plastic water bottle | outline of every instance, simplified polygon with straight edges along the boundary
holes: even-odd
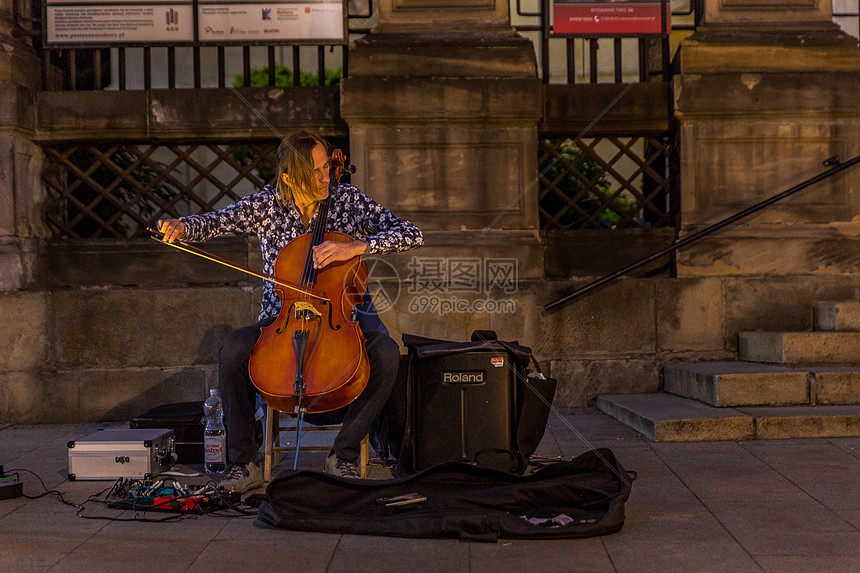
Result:
[[[207,473],[213,473],[224,472],[226,465],[226,435],[223,417],[222,401],[217,389],[211,389],[209,398],[204,402],[204,417],[201,421],[205,424],[204,437],[204,455],[205,469]]]

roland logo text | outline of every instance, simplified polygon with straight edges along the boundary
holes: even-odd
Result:
[[[443,384],[484,384],[484,371],[447,371],[442,373],[442,380]]]

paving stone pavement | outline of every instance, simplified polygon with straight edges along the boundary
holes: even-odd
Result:
[[[151,523],[83,519],[52,495],[32,500],[21,498],[0,501],[0,571],[16,572],[185,571],[192,572],[243,571],[358,572],[514,572],[755,572],[860,572],[860,438],[680,443],[654,443],[594,409],[572,409],[553,413],[537,455],[573,457],[592,447],[609,447],[626,469],[637,472],[621,532],[591,539],[539,541],[504,540],[491,543],[296,532],[256,528],[251,517],[217,517],[209,515],[175,522]],[[62,491],[66,499],[78,503],[110,486],[110,481],[67,481],[68,442],[115,424],[27,426],[0,425],[0,463],[8,470],[16,468],[36,473],[48,488]],[[43,490],[31,473],[21,471],[25,494],[35,496]],[[130,513],[87,505],[84,514],[128,518]],[[314,452],[300,458],[300,467],[321,467],[324,453]],[[374,477],[385,476],[384,468],[373,467]]]

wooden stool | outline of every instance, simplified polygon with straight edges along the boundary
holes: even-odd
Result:
[[[264,481],[270,482],[273,468],[278,464],[281,451],[294,451],[295,447],[281,447],[280,442],[281,431],[285,429],[280,426],[280,412],[267,405],[264,438],[265,447],[264,460]],[[369,439],[366,435],[361,443],[359,462],[360,476],[364,480],[367,475],[367,467],[369,460]],[[319,431],[340,431],[343,425],[332,425],[316,426],[307,424],[303,426],[302,432]],[[330,446],[300,446],[298,451],[330,451]]]

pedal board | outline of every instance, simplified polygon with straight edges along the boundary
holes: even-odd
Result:
[[[171,479],[163,479],[155,481],[147,480],[141,480],[119,479],[112,487],[107,497],[112,500],[108,502],[107,506],[113,509],[154,511],[203,513],[228,507],[223,494],[211,486],[183,485]]]

